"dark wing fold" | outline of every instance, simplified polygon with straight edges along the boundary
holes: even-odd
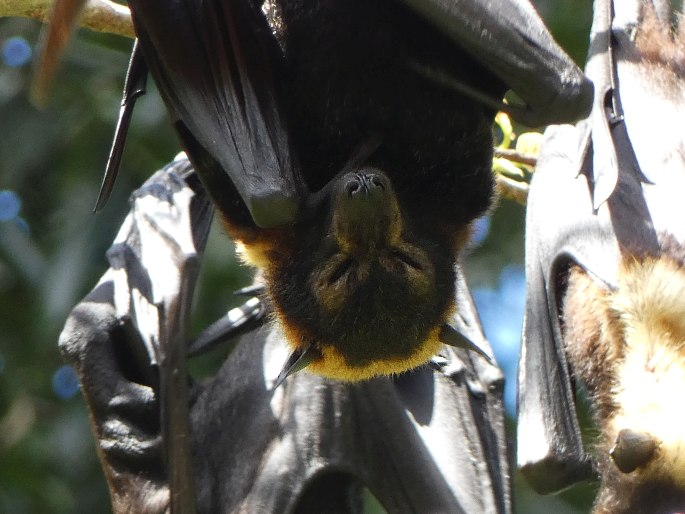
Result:
[[[554,123],[568,123],[587,116],[592,106],[593,86],[582,72],[555,42],[532,5],[526,0],[402,0],[415,10],[511,88],[526,104],[525,108],[510,108],[511,112],[518,120],[531,126],[539,126]]]
[[[588,140],[584,127],[561,126],[548,128],[528,198],[526,226],[526,304],[521,354],[519,363],[517,453],[518,465],[536,490],[542,493],[556,491],[591,475],[589,459],[584,449],[575,409],[574,393],[559,322],[561,290],[565,273],[571,263],[579,264],[593,276],[610,287],[615,284],[620,252],[612,233],[606,207],[594,215],[587,177],[579,171]]]
[[[272,388],[290,352],[281,334],[275,328],[268,334],[250,334],[236,348],[216,377],[198,397],[191,411],[195,455],[195,477],[199,485],[198,510],[204,512],[338,512],[332,504],[352,482],[367,486],[389,513],[437,512],[506,514],[512,511],[502,396],[504,382],[501,370],[473,352],[445,347],[431,367],[427,365],[393,379],[379,378],[355,384],[333,381],[303,371],[288,377],[277,390]],[[489,351],[462,275],[458,284],[460,313],[452,323],[487,352]]]
[[[276,44],[264,17],[258,10],[255,2],[245,1],[224,2],[195,0],[146,0],[129,3],[137,33],[147,62],[163,97],[178,126],[190,157],[205,183],[224,185],[220,190],[233,189],[227,182],[232,182],[248,208],[257,226],[268,227],[291,222],[296,218],[300,202],[300,188],[291,157],[287,133],[279,112],[271,71],[275,64]],[[220,209],[226,198],[215,198]],[[210,192],[216,191],[216,187],[208,187]]]
[[[207,240],[213,209],[186,159],[180,159],[155,174],[133,195],[131,210],[108,254],[110,267],[93,291],[73,310],[60,337],[60,350],[76,367],[90,412],[93,431],[99,443],[101,463],[108,481],[114,513],[135,512],[155,513],[167,511],[193,513],[194,497],[188,441],[188,379],[185,359],[188,315],[199,262]]]
[[[553,492],[591,475],[589,460],[583,447],[575,409],[573,384],[566,357],[560,321],[566,276],[570,265],[579,265],[597,283],[609,290],[617,288],[619,270],[625,254],[632,258],[659,254],[659,243],[642,187],[647,181],[639,166],[628,135],[620,100],[615,50],[638,22],[628,2],[619,2],[613,10],[611,0],[597,0],[595,6],[588,74],[599,90],[590,118],[576,126],[548,127],[528,199],[526,230],[526,313],[519,370],[518,463],[538,492]]]

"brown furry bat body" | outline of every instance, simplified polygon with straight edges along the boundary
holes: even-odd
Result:
[[[685,248],[682,243],[685,232],[685,213],[681,197],[673,196],[673,201],[664,198],[664,189],[685,183],[685,160],[683,130],[679,129],[685,109],[685,90],[683,82],[685,55],[682,32],[674,36],[660,24],[651,8],[644,8],[634,47],[619,45],[618,60],[621,97],[631,141],[640,165],[648,180],[642,186],[654,226],[670,228],[659,232],[659,250],[641,255],[623,248],[615,290],[602,287],[578,266],[571,267],[563,304],[563,327],[567,356],[577,378],[585,384],[594,408],[595,418],[601,430],[596,448],[597,468],[603,480],[595,509],[596,513],[663,513],[682,512],[685,508],[685,410],[681,407],[685,393]]]

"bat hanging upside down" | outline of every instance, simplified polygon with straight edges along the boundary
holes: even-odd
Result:
[[[455,267],[474,219],[488,210],[493,199],[492,154],[492,120],[497,109],[504,108],[528,124],[570,121],[588,113],[593,86],[554,42],[528,1],[398,0],[263,1],[131,0],[129,4],[138,39],[133,55],[122,108],[122,116],[104,186],[106,198],[118,163],[131,106],[144,88],[144,73],[149,66],[187,153],[219,211],[230,235],[237,241],[245,261],[259,268],[278,321],[294,352],[290,362],[330,377],[354,380],[404,371],[428,361],[443,342],[469,345],[449,324],[455,312]],[[507,89],[513,89],[526,104],[507,107],[500,102]]]
[[[428,361],[437,351],[454,310],[455,261],[459,249],[469,237],[469,222],[489,208],[493,192],[491,166],[493,110],[435,83],[411,67],[427,54],[439,69],[458,74],[463,66],[474,72],[466,79],[498,100],[506,90],[505,85],[473,61],[452,51],[453,46],[406,7],[379,2],[281,2],[278,19],[284,28],[279,41],[285,51],[276,85],[283,100],[283,111],[303,182],[310,194],[296,223],[266,229],[257,227],[239,201],[233,209],[220,206],[229,233],[237,240],[246,261],[260,268],[283,333],[312,371],[334,378],[353,380],[406,370]]]
[[[598,514],[614,514],[634,512],[657,514],[680,512],[685,508],[685,438],[683,431],[685,416],[682,409],[675,407],[685,391],[685,271],[684,264],[685,248],[669,237],[662,255],[639,260],[628,260],[621,271],[618,287],[615,291],[607,291],[598,286],[578,267],[571,271],[565,299],[564,320],[567,350],[578,377],[587,385],[601,433],[595,449],[598,470],[602,477],[602,486],[594,512]]]
[[[681,88],[685,50],[685,24],[672,28],[669,15],[659,18],[650,3],[641,4],[639,24],[632,41],[619,38],[615,50],[618,67],[619,91],[636,163],[632,169],[621,158],[616,197],[622,195],[631,210],[622,211],[617,199],[609,198],[609,208],[614,214],[613,226],[620,251],[615,279],[608,288],[578,265],[569,270],[567,289],[563,298],[563,334],[569,361],[577,377],[585,383],[600,431],[593,453],[602,482],[594,512],[598,514],[634,513],[669,514],[685,511],[685,412],[679,405],[685,393],[685,210],[681,197],[685,174],[682,131],[676,128],[685,109],[685,97]],[[640,187],[627,195],[622,187],[629,179],[628,174],[637,171]],[[618,146],[619,155],[631,151]]]
[[[601,484],[593,512],[597,514],[647,513],[670,514],[685,512],[685,418],[680,403],[685,392],[685,205],[682,200],[685,171],[683,131],[679,129],[685,108],[683,89],[685,27],[682,23],[674,30],[668,2],[656,3],[664,10],[655,10],[651,2],[597,1],[587,73],[604,96],[598,97],[589,122],[575,127],[554,127],[547,134],[528,198],[526,257],[527,283],[526,317],[519,378],[518,462],[538,492],[552,492],[598,474]],[[587,452],[575,408],[575,388],[582,383],[590,401],[599,433]]]

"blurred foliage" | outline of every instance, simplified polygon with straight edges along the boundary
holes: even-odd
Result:
[[[152,90],[137,104],[119,178],[110,202],[102,213],[91,216],[117,115],[131,41],[82,31],[70,47],[47,107],[39,111],[27,101],[32,53],[40,27],[36,22],[0,18],[0,313],[0,512],[9,514],[38,513],[110,513],[106,489],[89,432],[85,407],[74,385],[74,373],[64,367],[55,343],[68,312],[95,283],[107,266],[104,254],[128,208],[127,197],[151,173],[173,158],[179,149],[159,97]],[[523,207],[504,201],[491,218],[479,221],[479,240],[467,256],[467,272],[489,336],[508,375],[507,402],[511,409],[523,304]],[[231,292],[250,281],[247,272],[238,266],[229,243],[217,226],[212,234],[203,267],[194,318],[196,330],[209,323],[239,301]],[[580,63],[584,60],[590,20],[590,0],[540,0],[535,2],[558,40]],[[593,489],[584,487],[556,497],[538,497],[517,477],[515,481],[518,511],[528,513],[542,512],[575,513],[588,511]],[[193,369],[204,369],[221,360],[220,350]]]

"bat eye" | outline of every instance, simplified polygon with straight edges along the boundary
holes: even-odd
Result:
[[[422,271],[423,269],[422,265],[414,258],[406,253],[398,249],[392,249],[393,256],[399,260],[406,265],[413,269],[418,271]]]
[[[352,259],[346,258],[335,268],[328,278],[328,284],[333,285],[346,275],[351,268],[353,264]]]

